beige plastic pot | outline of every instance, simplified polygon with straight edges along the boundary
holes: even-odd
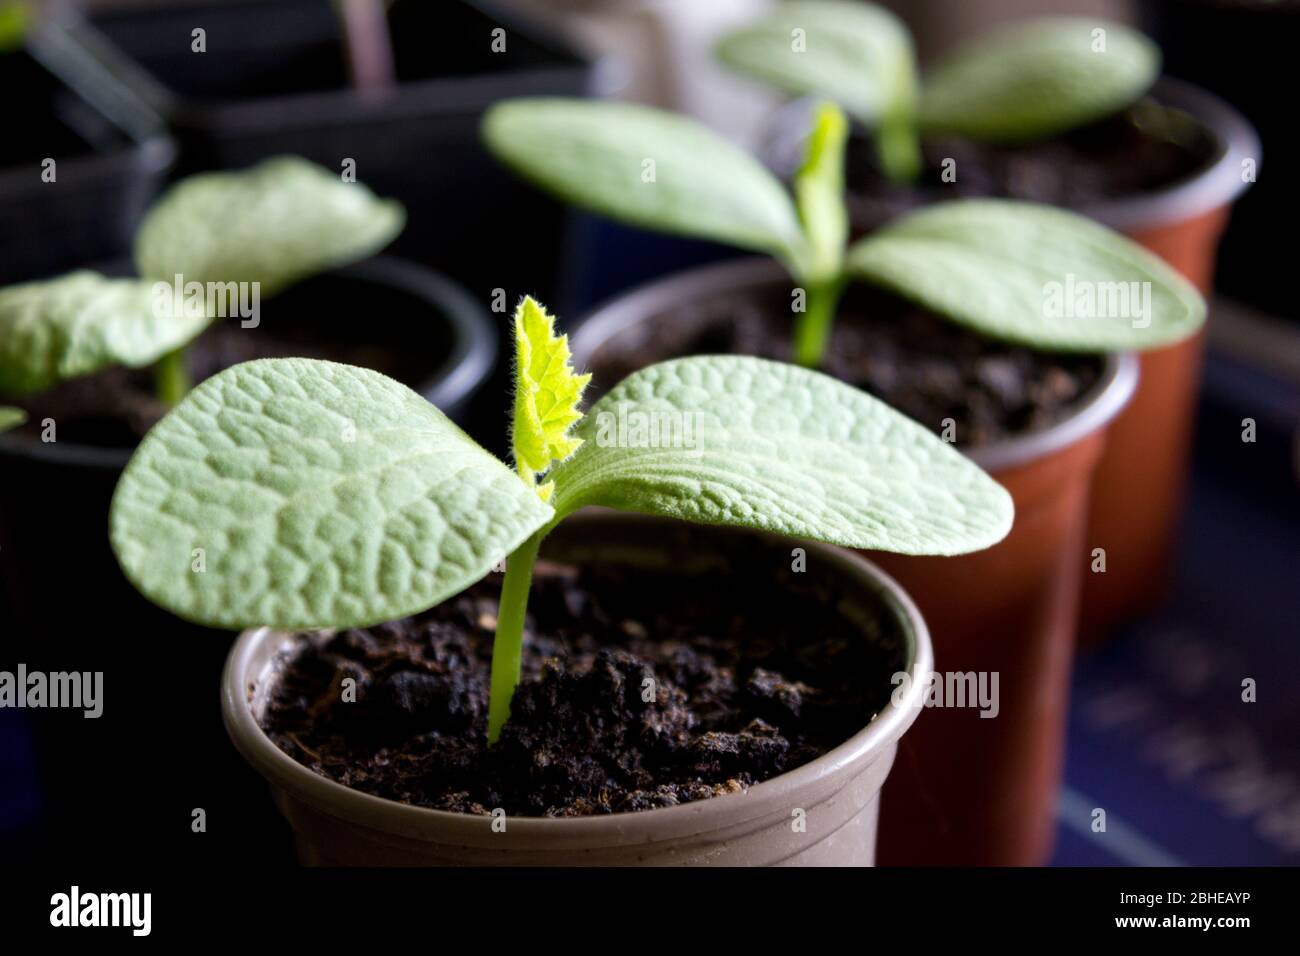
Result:
[[[928,633],[915,605],[895,583],[863,558],[841,549],[804,542],[809,574],[863,630],[864,639],[898,641],[910,679],[909,689],[845,743],[815,761],[741,792],[669,808],[591,818],[506,818],[494,828],[492,818],[418,808],[355,791],[310,771],[277,748],[257,725],[282,664],[297,642],[295,636],[263,628],[242,633],[229,656],[223,680],[222,705],[226,726],[237,749],[269,782],[274,800],[294,830],[301,862],[313,865],[873,865],[880,794],[900,740],[917,715],[925,681],[933,666]],[[714,573],[728,566],[728,554],[769,552],[774,567],[790,561],[791,541],[758,532],[710,528],[602,511],[575,515],[545,541],[542,557],[581,565],[595,562],[692,574]]]

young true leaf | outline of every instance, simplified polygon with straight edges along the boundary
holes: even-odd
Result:
[[[555,334],[553,317],[531,297],[525,297],[516,310],[514,324],[516,349],[515,402],[512,435],[513,454],[520,477],[530,485],[555,462],[566,459],[582,442],[569,434],[570,429],[582,416],[579,406],[583,391],[591,378],[590,374],[576,375],[572,368],[567,336]],[[537,490],[544,501],[550,497],[552,486],[548,481]]]
[[[250,362],[228,369],[195,388],[141,443],[114,492],[110,524],[112,545],[127,576],[146,597],[185,619],[212,626],[238,628],[262,623],[290,629],[361,626],[415,613],[465,588],[552,518],[552,509],[529,487],[415,392],[374,371],[321,361],[284,359]]]
[[[488,111],[481,130],[491,152],[521,175],[576,205],[642,227],[713,240],[772,254],[790,262],[802,257],[804,242],[795,210],[781,184],[759,162],[694,121],[665,111],[628,104],[552,98],[525,98],[498,103]]]
[[[1013,25],[969,42],[925,76],[920,105],[920,120],[923,131],[956,134],[979,140],[1015,142],[1049,137],[1117,112],[1132,103],[1151,86],[1160,71],[1160,50],[1142,34],[1121,24],[1082,18],[1046,18]]]
[[[211,322],[200,302],[182,301],[177,309],[168,286],[165,296],[156,294],[154,281],[112,278],[88,271],[78,271],[56,279],[20,284],[0,290],[0,393],[23,394],[45,390],[67,379],[88,374],[114,364],[134,368],[147,366],[196,337]]]
[[[399,202],[378,199],[362,183],[342,181],[341,176],[298,157],[279,157],[243,171],[207,173],[189,177],[170,189],[148,213],[135,240],[135,261],[140,275],[170,281],[178,274],[187,282],[259,282],[261,295],[268,296],[310,274],[367,257],[385,247],[402,229],[406,216]]]
[[[8,406],[0,406],[0,433],[19,427],[26,421],[27,417],[25,412],[21,409]]]
[[[1193,333],[1205,319],[1205,304],[1193,286],[1155,255],[1085,217],[1051,207],[1005,200],[963,200],[931,206],[899,219],[850,247],[846,267],[855,276],[891,289],[927,308],[990,337],[1050,350],[1096,352],[1149,348],[1179,340]]]
[[[726,66],[793,94],[824,96],[835,101],[866,126],[878,130],[877,144],[885,170],[894,178],[905,180],[917,175],[921,161],[915,128],[917,78],[913,45],[905,25],[890,11],[875,5],[837,0],[796,0],[778,5],[772,13],[720,39],[714,52]]]
[[[807,287],[804,313],[796,316],[794,336],[794,360],[808,366],[820,365],[843,285],[843,256],[849,233],[848,219],[843,200],[844,180],[844,153],[848,130],[847,120],[836,104],[825,102],[817,108],[812,132],[807,142],[804,161],[794,180],[797,206],[808,242],[809,251],[801,279]]]
[[[1010,495],[955,449],[883,403],[828,376],[792,365],[739,356],[708,356],[665,362],[634,373],[599,401],[576,428],[583,446],[550,473],[557,489],[552,501],[560,518],[585,505],[598,505],[710,524],[740,525],[847,546],[917,554],[957,554],[990,546],[1008,533],[1013,513]]]
[[[796,175],[794,184],[798,211],[810,249],[808,273],[809,281],[840,279],[845,248],[849,235],[849,224],[843,198],[844,188],[844,156],[849,126],[844,115],[834,103],[826,102],[817,107],[802,166]]]

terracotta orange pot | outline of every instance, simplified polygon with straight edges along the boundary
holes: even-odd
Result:
[[[1063,757],[1070,662],[1075,647],[1088,501],[1094,469],[1102,456],[1107,428],[1132,395],[1137,377],[1136,358],[1111,356],[1098,383],[1069,418],[1050,428],[973,451],[971,456],[1010,490],[1018,513],[1010,536],[988,551],[952,558],[923,558],[874,553],[870,557],[902,580],[930,624],[936,660],[942,670],[998,672],[999,715],[982,719],[976,709],[928,709],[918,717],[913,742],[904,741],[897,770],[884,789],[880,833],[880,863],[1040,864],[1049,854]],[[638,328],[675,309],[715,296],[791,282],[781,267],[772,261],[746,259],[698,269],[633,290],[600,308],[581,324],[571,343],[577,362],[588,368],[623,332],[640,339]]]
[[[1043,432],[972,450],[970,455],[1010,491],[1015,502],[1016,519],[1008,538],[986,551],[947,559],[875,554],[872,558],[902,582],[930,624],[940,674],[986,673],[998,691],[986,717],[978,707],[928,707],[901,748],[895,773],[884,791],[879,853],[881,865],[1038,865],[1050,856],[1063,763],[1069,682],[1079,604],[1081,560],[1092,476],[1106,446],[1108,428],[1132,395],[1137,377],[1137,361],[1128,355],[1112,357],[1099,384],[1069,419]]]
[[[1092,513],[1083,547],[1087,558],[1080,633],[1083,641],[1097,641],[1122,621],[1159,608],[1166,592],[1186,488],[1204,348],[1203,333],[1183,342],[1141,354],[1141,378],[1133,400],[1115,423],[1095,476]],[[1260,161],[1260,144],[1251,126],[1230,106],[1193,86],[1163,79],[1156,91],[1161,102],[1192,114],[1219,143],[1215,160],[1194,178],[1159,192],[1087,210],[1093,217],[1125,233],[1166,260],[1208,296],[1212,289],[1216,254],[1234,199],[1248,186],[1243,177],[1243,160]],[[1092,553],[1097,547],[1105,550],[1105,574],[1092,571]]]

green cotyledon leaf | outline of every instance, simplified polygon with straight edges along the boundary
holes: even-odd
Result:
[[[632,104],[556,98],[522,98],[500,102],[487,111],[481,133],[490,151],[513,170],[567,202],[639,227],[708,239],[775,255],[790,263],[801,259],[804,241],[792,202],[779,181],[755,159],[695,121],[670,112]]]
[[[175,185],[150,209],[137,234],[134,253],[137,270],[143,276],[172,281],[177,274],[186,282],[258,282],[262,296],[269,296],[295,282],[319,272],[365,258],[383,248],[399,234],[405,222],[405,212],[398,202],[379,199],[360,182],[344,182],[340,175],[299,157],[272,158],[243,171],[194,174]]]
[[[583,416],[579,408],[583,391],[591,378],[590,374],[576,375],[573,370],[567,336],[555,334],[553,317],[530,296],[520,302],[514,317],[514,332],[516,348],[514,413],[511,439],[516,466],[521,478],[530,484],[554,462],[563,460],[573,453],[582,442],[570,435],[570,428]],[[553,486],[548,482],[538,489],[543,500],[549,498]]]
[[[1205,304],[1195,287],[1156,255],[1115,232],[1080,215],[1047,206],[1010,200],[980,199],[939,203],[902,217],[854,244],[847,254],[846,269],[854,277],[883,286],[927,308],[990,337],[1046,350],[1100,353],[1151,348],[1176,342],[1194,333],[1205,320]]]
[[[556,487],[552,501],[560,518],[584,505],[598,505],[710,524],[746,526],[845,546],[918,554],[957,554],[984,548],[1002,539],[1010,528],[1014,508],[1007,492],[951,446],[880,401],[827,375],[792,365],[739,356],[702,356],[670,361],[635,372],[597,402],[575,429],[583,445],[549,474]]]
[[[1011,143],[1049,137],[1120,111],[1147,91],[1160,72],[1160,49],[1140,32],[1121,24],[1091,18],[1051,17],[1019,22],[969,41],[924,76],[918,115],[924,132],[953,134],[984,141]]]
[[[554,515],[537,493],[418,394],[375,371],[318,360],[263,359],[231,367],[198,386],[147,434],[122,475],[113,499],[110,520],[111,544],[127,577],[149,599],[186,620],[233,629],[265,624],[288,629],[363,626],[419,612],[474,583]]]
[[[915,65],[911,37],[905,25],[891,12],[874,4],[838,0],[794,0],[777,5],[771,13],[722,37],[714,48],[718,58],[725,66],[797,95],[813,95],[830,98],[861,121],[873,127],[888,115],[911,114],[915,92]]]
[[[0,406],[0,433],[16,428],[22,425],[27,419],[26,413],[21,409],[9,406]]]
[[[174,300],[171,286],[160,290],[153,281],[107,277],[91,271],[78,271],[56,279],[19,284],[0,290],[0,393],[25,394],[47,390],[60,382],[115,365],[137,368],[150,365],[166,354],[191,342],[211,321],[198,300]]]

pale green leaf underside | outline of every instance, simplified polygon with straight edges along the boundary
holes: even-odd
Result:
[[[862,3],[808,0],[780,4],[773,13],[720,39],[715,54],[725,65],[792,94],[827,96],[863,122],[871,126],[914,94],[914,57],[910,35],[899,19],[884,8]]]
[[[778,255],[788,261],[799,257],[803,241],[793,204],[779,181],[756,160],[693,120],[665,111],[630,104],[550,98],[525,98],[501,102],[489,110],[482,125],[485,142],[496,156],[522,176],[570,203],[639,227],[702,238]]]
[[[1016,142],[1051,136],[1115,113],[1136,100],[1150,87],[1160,70],[1160,50],[1141,33],[1120,24],[1092,18],[1045,18],[1015,25],[971,41],[925,75],[918,112],[924,132],[956,134],[978,140]],[[1096,30],[1104,30],[1105,50],[1097,50]]]
[[[846,270],[858,278],[880,284],[921,305],[988,336],[1049,350],[1099,352],[1145,349],[1181,340],[1197,330],[1205,318],[1205,304],[1193,286],[1154,254],[1114,232],[1080,215],[1042,205],[1006,200],[960,200],[932,206],[898,220],[850,247]]]
[[[362,626],[418,612],[469,586],[552,517],[552,510],[535,492],[416,393],[378,373],[346,365],[307,359],[272,359],[236,365],[201,384],[146,436],[123,474],[114,497],[110,521],[111,543],[126,575],[147,598],[187,620],[233,629],[265,624],[283,628]],[[201,549],[206,571],[193,571],[196,549]]]
[[[16,428],[23,424],[27,418],[26,413],[21,409],[9,406],[0,406],[0,433]]]
[[[196,337],[210,322],[200,303],[182,301],[178,312],[169,294],[157,300],[153,281],[105,277],[92,271],[78,271],[56,279],[25,283],[0,290],[0,393],[22,394],[46,390],[59,382],[91,373],[108,366],[144,367]]]
[[[682,359],[649,367],[630,376],[597,403],[575,430],[584,443],[572,457],[552,470],[557,514],[564,515],[583,505],[598,505],[710,524],[738,525],[847,546],[919,554],[952,554],[981,549],[1001,539],[1010,527],[1013,508],[1008,493],[949,445],[883,403],[824,374],[786,364],[739,356],[709,356]],[[660,422],[658,440],[635,430],[638,423]],[[686,422],[698,422],[699,432],[687,439]],[[676,442],[662,427],[676,425]]]
[[[360,260],[382,249],[400,233],[406,219],[403,207],[395,201],[379,199],[360,182],[343,182],[340,175],[297,157],[277,157],[243,171],[206,173],[189,177],[170,189],[148,213],[136,237],[135,263],[141,275],[170,281],[179,273],[186,282],[259,282],[261,295],[268,296],[301,279],[333,267]]]

